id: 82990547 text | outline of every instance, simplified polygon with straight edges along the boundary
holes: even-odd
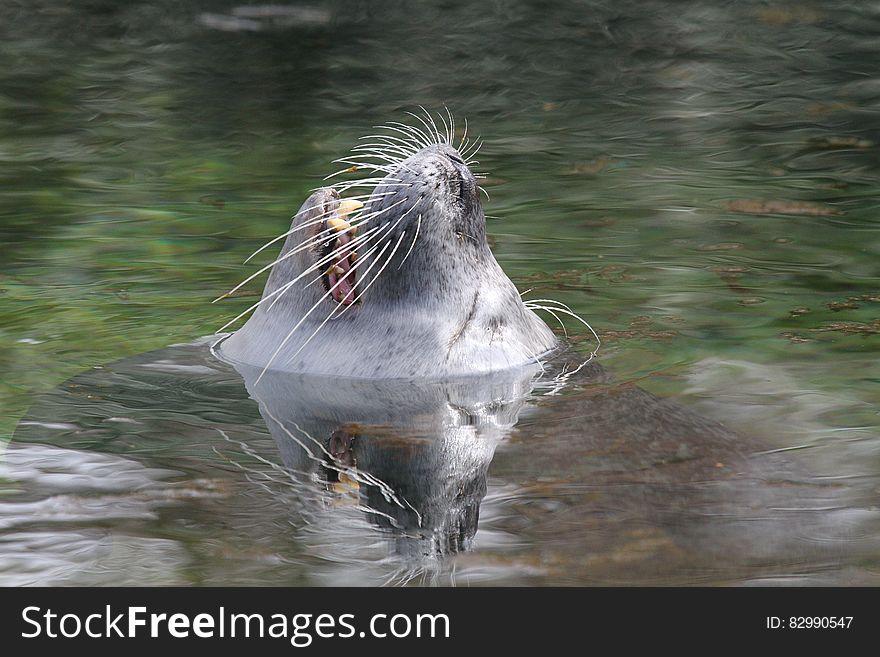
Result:
[[[849,616],[793,616],[786,618],[774,616],[767,616],[765,628],[770,629],[849,629],[855,617]]]

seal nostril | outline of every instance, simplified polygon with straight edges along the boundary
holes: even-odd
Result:
[[[465,166],[465,162],[456,154],[449,154],[448,156],[451,161],[461,164]]]

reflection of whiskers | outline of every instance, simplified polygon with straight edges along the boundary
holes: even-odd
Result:
[[[316,455],[307,444],[292,432],[261,403],[266,415],[292,440],[301,447],[306,456],[323,469],[335,473],[337,482],[329,482],[323,479],[315,472],[305,471],[281,465],[263,457],[245,442],[233,439],[221,429],[216,429],[226,441],[236,445],[247,456],[268,467],[269,471],[253,468],[213,448],[217,454],[242,471],[248,480],[271,494],[276,494],[266,482],[295,489],[300,500],[309,491],[316,491],[313,499],[325,505],[352,507],[363,513],[382,517],[396,529],[403,530],[395,517],[360,502],[365,498],[361,486],[376,488],[386,501],[413,513],[420,527],[423,518],[417,509],[382,480],[351,465],[345,464],[325,448],[323,444],[294,422],[291,422],[297,430],[319,449],[323,456]],[[304,507],[296,510],[307,520],[308,510]],[[323,489],[332,496],[320,495],[319,488]]]
[[[391,491],[388,501],[408,510],[413,507],[375,476],[340,463],[322,444],[297,425],[294,431],[282,428],[324,471],[336,472],[337,482],[332,482],[321,476],[322,470],[307,471],[279,464],[261,455],[250,445],[217,428],[218,433],[243,457],[238,457],[215,447],[214,452],[243,473],[247,481],[277,499],[284,490],[293,491],[294,495],[284,496],[283,502],[296,516],[289,520],[298,537],[308,542],[314,549],[309,551],[325,562],[363,567],[365,578],[373,568],[373,583],[381,586],[438,585],[445,572],[443,558],[445,551],[436,549],[439,538],[433,533],[405,527],[391,515],[363,503],[367,496],[364,486],[372,486],[374,490]],[[381,527],[369,520],[369,516],[381,518],[386,527],[393,530],[396,541],[414,541],[422,545],[422,549],[401,551],[389,550],[388,542],[368,539],[381,533]],[[421,527],[421,515],[414,511]],[[279,426],[283,426],[273,417],[268,415]]]
[[[553,396],[559,394],[566,386],[570,378],[579,372],[594,359],[596,353],[592,352],[586,359],[581,362],[574,368],[569,370],[569,364],[565,363],[562,368],[561,372],[557,374],[551,379],[546,381],[539,379],[535,382],[534,391],[541,391],[543,396]]]
[[[417,584],[437,586],[440,585],[440,577],[442,573],[442,567],[439,560],[435,560],[415,566],[403,567],[392,573],[382,584],[382,586],[395,586],[397,587],[406,586],[413,583]]]
[[[260,402],[260,406],[265,413],[283,432],[300,446],[309,458],[324,468],[334,471],[338,474],[342,474],[365,486],[373,486],[380,492],[385,500],[396,505],[404,510],[408,509],[414,513],[420,526],[423,518],[416,508],[405,499],[401,497],[385,482],[367,472],[361,471],[354,467],[341,463],[321,442],[317,440],[295,422],[291,421],[293,426],[320,449],[325,458],[318,457],[277,418],[272,414],[264,403]],[[370,512],[386,516],[388,515],[372,509],[364,508]]]
[[[309,499],[302,494],[310,490],[315,490],[313,484],[315,480],[314,474],[284,467],[267,459],[259,454],[246,443],[232,438],[220,428],[215,428],[226,441],[238,447],[244,455],[255,460],[264,465],[268,466],[269,470],[254,468],[212,446],[212,451],[244,474],[246,480],[265,491],[274,498],[278,493],[277,487],[292,489],[298,492],[293,501],[296,506],[295,510],[303,522],[307,524],[313,521],[310,518],[311,512],[305,503]],[[312,502],[320,503],[320,494],[313,496]],[[269,484],[274,484],[276,488],[272,488]]]

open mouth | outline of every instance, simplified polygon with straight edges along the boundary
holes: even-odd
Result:
[[[335,215],[326,220],[325,227],[330,237],[324,244],[321,255],[322,258],[330,258],[330,264],[322,276],[323,284],[335,302],[347,306],[356,301],[357,276],[355,265],[358,256],[353,243],[358,229],[346,220],[349,214],[363,207],[362,202],[346,199],[340,202]]]

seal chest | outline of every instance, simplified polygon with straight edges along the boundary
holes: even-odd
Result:
[[[374,178],[340,183],[316,190],[297,212],[288,231],[274,241],[285,240],[278,258],[259,272],[272,268],[264,292],[245,325],[218,345],[215,352],[229,361],[275,370],[370,378],[442,378],[502,370],[533,362],[558,344],[553,332],[526,304],[489,249],[476,178],[469,169],[468,147],[463,138],[457,150],[450,144],[453,130],[450,121],[443,136],[431,120],[423,129],[390,123],[393,134],[371,137],[376,141],[355,148],[356,157],[339,160],[358,169],[368,168],[380,174]],[[343,198],[341,194],[366,189],[370,191]]]

